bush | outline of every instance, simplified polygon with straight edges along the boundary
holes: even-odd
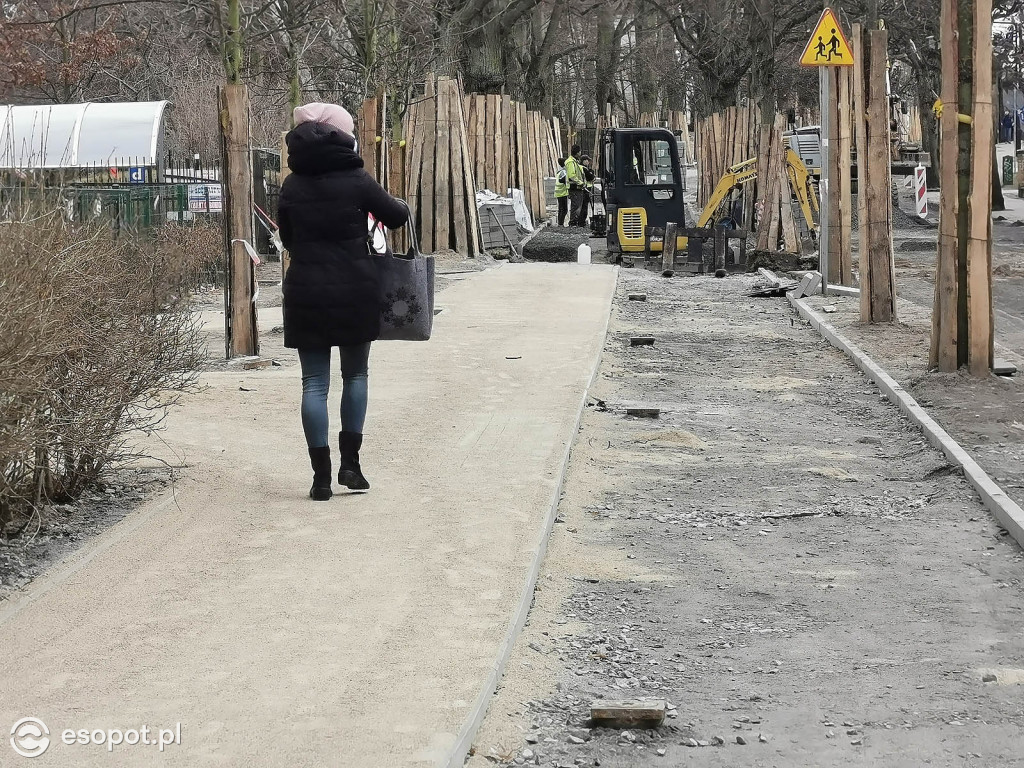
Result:
[[[58,213],[0,224],[0,530],[16,516],[42,502],[68,502],[99,481],[111,464],[128,456],[128,435],[157,428],[177,396],[194,384],[196,372],[206,355],[197,319],[190,310],[190,290],[200,282],[209,254],[201,248],[182,249],[179,241],[188,234],[165,228],[153,236],[112,238],[107,227],[67,223]]]

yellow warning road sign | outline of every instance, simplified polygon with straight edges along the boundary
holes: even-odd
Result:
[[[800,65],[812,67],[823,66],[853,66],[853,60],[852,49],[832,9],[826,8],[823,12],[814,31],[801,56]]]

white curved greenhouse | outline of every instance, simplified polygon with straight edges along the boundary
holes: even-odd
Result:
[[[22,106],[0,105],[0,169],[67,169],[99,167],[158,166],[163,155],[163,117],[168,101],[148,102],[90,103]]]

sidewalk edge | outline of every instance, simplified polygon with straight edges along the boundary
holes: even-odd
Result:
[[[968,481],[980,495],[986,507],[1019,545],[1024,546],[1024,510],[1004,492],[950,434],[946,432],[906,390],[864,352],[847,339],[802,300],[788,296],[790,303],[828,342],[848,355],[853,361],[882,391],[889,401],[898,406],[902,412],[922,430],[929,442],[941,451],[951,463],[961,467]]]
[[[176,501],[176,490],[173,486],[152,499],[145,502],[122,519],[98,534],[81,547],[77,548],[47,567],[21,590],[10,595],[0,602],[0,626],[11,620],[24,609],[66,581],[100,554],[119,542],[144,525]]]
[[[600,372],[618,283],[618,268],[614,266],[615,274],[607,313],[599,338],[598,350],[590,376],[581,397],[573,427],[558,472],[558,480],[544,521],[522,593],[495,661],[459,732],[455,742],[448,754],[438,765],[442,768],[461,768],[464,764],[509,661],[515,644],[526,622],[533,602],[535,590],[559,506],[574,444],[578,435],[589,394]]]

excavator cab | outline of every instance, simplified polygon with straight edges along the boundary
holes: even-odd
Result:
[[[606,229],[595,234],[606,234],[609,253],[622,254],[661,251],[663,244],[660,238],[648,237],[647,227],[664,228],[668,222],[676,222],[682,229],[687,223],[678,148],[675,135],[666,129],[654,128],[611,128],[603,131],[598,165],[605,215],[598,223]],[[679,237],[677,245],[680,249],[685,247],[685,238]]]

